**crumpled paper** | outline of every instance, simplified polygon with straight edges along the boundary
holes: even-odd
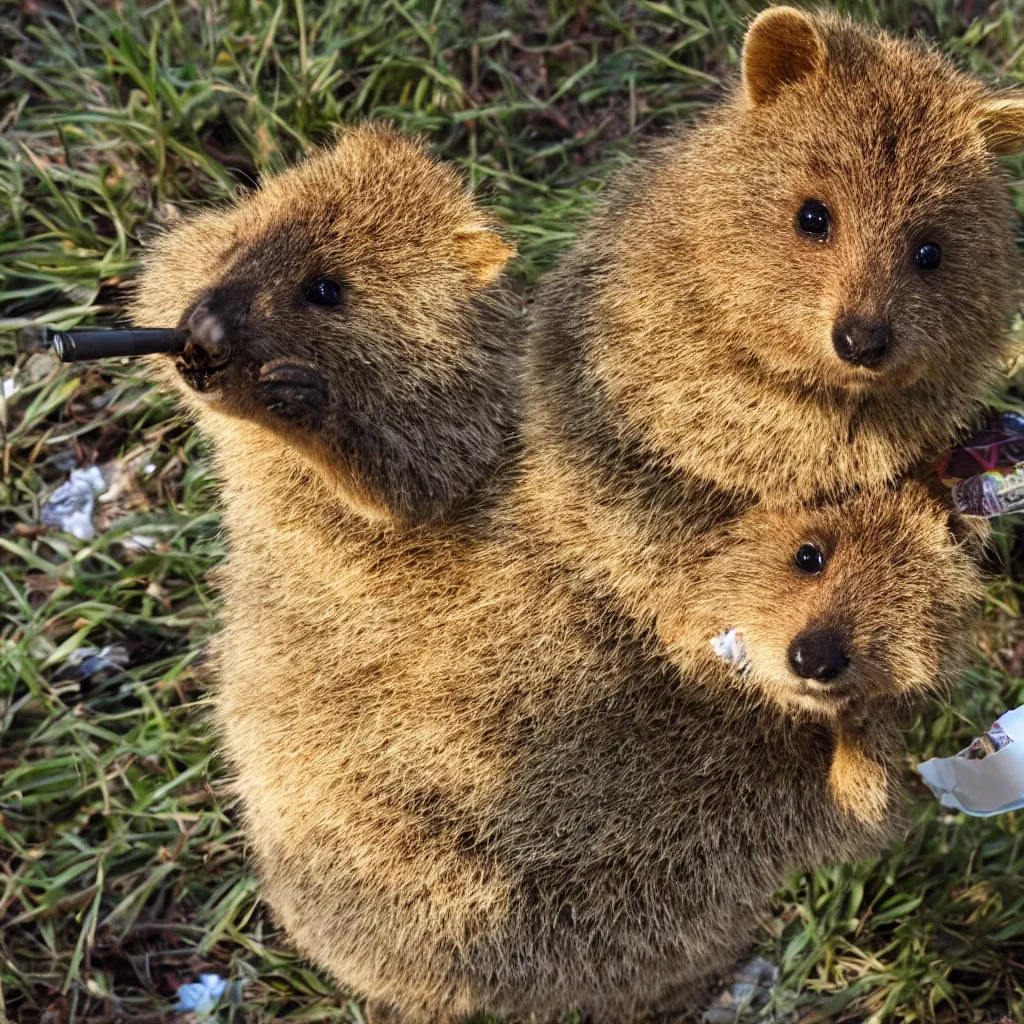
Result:
[[[712,1005],[704,1011],[701,1017],[702,1024],[735,1024],[740,1021],[754,1018],[755,1012],[769,1001],[771,989],[779,978],[779,968],[760,957],[756,957],[733,974],[729,987],[719,994]]]
[[[918,765],[919,773],[943,806],[975,816],[984,817],[1024,808],[1024,705],[1001,715],[988,732],[977,738],[966,748],[952,757],[931,759]]]
[[[721,633],[711,638],[710,644],[715,654],[732,664],[739,675],[746,675],[750,669],[747,653],[741,634],[735,627]]]
[[[73,469],[68,480],[56,489],[44,505],[40,517],[40,522],[46,526],[56,527],[82,540],[89,540],[94,536],[95,530],[92,520],[96,498],[107,488],[103,474],[96,465],[86,469]]]
[[[224,993],[226,986],[226,980],[216,973],[200,974],[198,983],[190,983],[181,985],[176,992],[178,1000],[174,1007],[175,1012],[193,1012],[199,1015],[207,1015],[212,1013],[217,1003]]]

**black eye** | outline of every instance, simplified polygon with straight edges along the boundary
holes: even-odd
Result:
[[[828,237],[830,226],[830,214],[825,204],[818,200],[808,200],[801,207],[797,215],[797,227],[801,232],[818,240],[824,240]]]
[[[918,268],[925,270],[933,270],[939,268],[941,261],[941,250],[939,246],[933,243],[924,243],[917,251],[915,255],[915,262]]]
[[[819,548],[812,544],[807,543],[800,546],[796,552],[794,560],[796,567],[802,572],[809,574],[817,574],[823,571],[825,563],[825,557]]]
[[[341,300],[341,286],[335,281],[328,279],[320,279],[308,286],[305,292],[306,299],[313,304],[326,307],[337,307]]]

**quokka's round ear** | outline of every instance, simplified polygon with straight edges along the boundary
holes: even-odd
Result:
[[[770,102],[785,88],[820,73],[825,63],[825,45],[812,19],[800,10],[786,6],[768,8],[754,20],[745,37],[743,53],[743,82],[747,97],[755,106]]]
[[[502,237],[491,226],[471,226],[458,231],[455,236],[455,244],[458,257],[468,272],[473,283],[480,287],[486,287],[495,281],[511,258],[516,255],[516,248]]]
[[[1024,151],[1024,91],[994,96],[987,99],[982,105],[979,112],[979,124],[988,149],[995,155],[1013,155]]]

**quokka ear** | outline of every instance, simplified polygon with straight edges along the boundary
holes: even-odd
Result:
[[[487,226],[471,227],[458,231],[454,237],[458,256],[476,286],[483,288],[493,283],[516,253],[516,248],[499,235],[493,228]]]
[[[997,155],[1014,155],[1024,151],[1024,91],[1014,93],[992,96],[983,103],[979,112],[979,125],[989,151]]]
[[[752,23],[746,34],[743,51],[743,82],[747,97],[756,106],[772,101],[784,88],[798,83],[820,73],[824,67],[826,55],[824,42],[811,18],[800,10],[785,5],[766,9]]]

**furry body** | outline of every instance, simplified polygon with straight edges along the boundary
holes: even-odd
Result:
[[[899,742],[885,713],[869,724],[872,805],[861,815],[837,806],[835,776],[864,777],[856,757],[835,758],[835,715],[780,699],[786,671],[777,658],[748,686],[707,652],[712,628],[699,603],[754,527],[773,505],[893,481],[971,413],[1002,354],[1009,237],[980,87],[912,48],[827,18],[795,28],[810,50],[793,62],[755,48],[756,112],[740,92],[688,140],[671,140],[622,181],[606,210],[544,291],[520,388],[517,322],[496,278],[510,251],[448,173],[393,135],[364,128],[238,207],[186,225],[158,247],[141,279],[132,314],[141,326],[193,325],[196,344],[177,368],[154,360],[154,368],[181,389],[215,447],[232,555],[224,571],[225,625],[217,643],[216,715],[270,906],[302,950],[352,988],[409,1024],[445,1023],[476,1009],[545,1020],[575,1007],[610,1021],[691,999],[746,943],[757,914],[788,870],[868,854],[893,834]],[[882,705],[954,673],[975,581],[937,503],[893,492],[864,512],[890,524],[854,569],[873,615],[846,610],[864,664],[853,689]],[[947,270],[969,262],[975,291],[926,296],[894,256],[892,217],[865,217],[844,245],[791,251],[793,210],[822,171],[808,151],[798,168],[805,178],[782,190],[799,152],[773,149],[764,119],[798,117],[813,86],[831,116],[864,119],[840,163],[858,192],[848,208],[879,211],[880,193],[855,155],[883,109],[917,118],[886,152],[885,182],[910,177],[954,238],[964,210],[983,211],[984,237],[965,231]],[[770,660],[804,611],[835,607],[842,587],[807,598],[755,542],[727,593],[735,611],[791,600],[759,657]],[[827,333],[841,303],[885,306],[899,347],[881,376],[842,368],[828,350]],[[926,136],[935,122],[957,162],[926,175],[907,140]],[[894,631],[879,613],[891,574],[916,601]],[[346,303],[329,313],[298,301],[325,276],[345,284]],[[754,172],[752,223],[720,225],[750,191]],[[802,301],[829,254],[829,286]],[[883,98],[864,115],[844,90]],[[939,602],[926,597],[935,578],[950,584]],[[749,251],[755,235],[768,238],[763,261]],[[843,515],[826,520],[841,540]]]
[[[571,449],[610,416],[614,430],[658,463],[739,495],[780,502],[884,485],[941,451],[972,417],[1010,351],[1006,323],[1017,296],[1009,201],[984,118],[992,103],[979,83],[955,71],[944,57],[832,16],[809,17],[786,7],[763,13],[747,37],[744,84],[698,126],[658,142],[614,183],[602,210],[541,290],[532,346],[549,372],[556,361],[574,363],[592,401],[582,406],[565,373],[537,375],[550,392],[549,406],[574,408]],[[832,337],[837,321],[852,316],[885,322],[893,340],[888,359],[876,369],[850,366],[835,355]],[[827,239],[808,238],[795,228],[797,212],[809,198],[824,201],[833,219]],[[928,239],[942,244],[942,266],[924,272],[913,264],[914,247]],[[806,42],[795,30],[811,33],[816,53],[781,85],[775,81]]]
[[[298,513],[318,484],[282,451],[243,487],[229,482],[225,497],[232,549],[219,654],[218,724],[246,806],[247,831],[264,879],[264,895],[300,949],[374,1003],[396,1008],[402,1021],[444,1021],[481,1008],[516,1018],[550,1019],[575,1007],[613,1021],[696,997],[712,973],[739,955],[771,893],[790,869],[867,855],[892,834],[899,787],[887,791],[885,821],[871,825],[838,810],[827,788],[834,730],[822,719],[800,720],[735,685],[726,669],[705,662],[699,674],[681,673],[659,654],[656,639],[574,576],[528,527],[426,529],[399,539],[353,518],[329,535]],[[896,737],[887,724],[875,729],[889,777],[897,776]],[[241,453],[225,437],[218,450],[224,467]],[[271,545],[265,529],[268,507],[276,514]]]

